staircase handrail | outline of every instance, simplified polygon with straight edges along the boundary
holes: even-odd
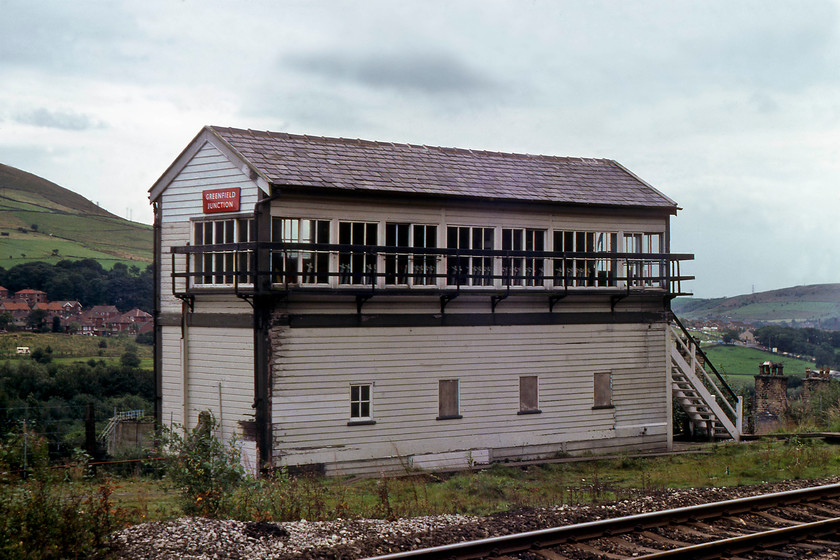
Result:
[[[109,422],[99,435],[98,440],[102,441],[106,441],[111,435],[116,426],[119,421],[117,417],[113,417],[109,419]]]
[[[730,397],[733,402],[737,402],[738,398],[730,386],[718,371],[705,353],[701,348],[698,341],[693,337],[679,319],[675,313],[671,312],[671,316],[673,320],[679,327],[684,335],[691,341],[692,341],[696,350],[702,357],[704,361],[704,365],[708,365],[720,383],[726,393]]]

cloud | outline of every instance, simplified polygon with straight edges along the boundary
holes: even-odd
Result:
[[[334,52],[304,53],[290,55],[280,60],[283,66],[331,81],[337,80],[373,88],[383,88],[434,95],[454,95],[493,91],[502,87],[495,80],[451,55],[442,53],[415,53],[407,52],[395,54],[365,53],[344,53]]]
[[[17,115],[15,120],[20,123],[39,127],[50,128],[73,131],[81,131],[99,128],[104,128],[105,124],[87,115],[70,111],[52,110],[44,108],[39,108],[29,112]]]

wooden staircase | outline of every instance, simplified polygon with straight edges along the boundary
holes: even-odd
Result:
[[[674,314],[670,328],[670,366],[673,397],[687,414],[696,431],[704,433],[710,439],[726,439],[741,440],[742,431],[743,399],[736,395],[703,353],[698,344]]]

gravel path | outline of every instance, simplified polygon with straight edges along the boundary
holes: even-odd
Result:
[[[281,523],[265,523],[189,518],[133,526],[116,533],[114,539],[115,557],[124,560],[156,559],[213,560],[217,559],[282,560],[298,558],[353,559],[399,551],[477,539],[550,527],[724,500],[746,496],[840,482],[840,477],[829,479],[796,481],[754,486],[672,490],[656,492],[635,499],[603,504],[518,510],[484,517],[457,515],[443,515],[401,519],[390,521],[372,519],[342,520],[323,522],[302,521]]]

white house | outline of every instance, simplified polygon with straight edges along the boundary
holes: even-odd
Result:
[[[195,425],[200,411],[210,410],[221,423],[220,437],[237,436],[260,467],[285,465],[334,473],[377,473],[413,467],[432,468],[541,457],[584,451],[668,449],[671,445],[672,347],[669,300],[682,292],[678,263],[692,256],[670,252],[669,223],[678,205],[614,161],[488,152],[205,127],[149,191],[155,211],[157,295],[156,324],[157,417],[160,422]]]

